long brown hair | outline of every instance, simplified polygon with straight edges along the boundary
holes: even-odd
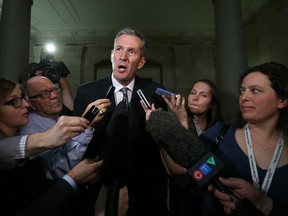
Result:
[[[211,108],[208,110],[206,118],[207,128],[208,128],[218,121],[223,121],[222,116],[220,110],[220,103],[217,88],[216,86],[211,80],[207,79],[199,79],[201,80],[196,80],[192,85],[192,89],[194,85],[199,82],[202,82],[208,85],[211,89],[211,96],[212,94],[211,103]],[[186,107],[189,119],[189,124],[191,121],[191,125],[193,123],[192,118],[193,120],[193,113]]]

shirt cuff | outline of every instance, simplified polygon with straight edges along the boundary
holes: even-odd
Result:
[[[77,183],[69,176],[68,175],[64,175],[62,178],[68,182],[74,190],[77,194],[79,190],[78,187]]]
[[[18,159],[22,159],[26,157],[25,150],[27,140],[28,136],[29,135],[25,135],[21,137],[18,148],[16,153],[16,157],[14,158]]]

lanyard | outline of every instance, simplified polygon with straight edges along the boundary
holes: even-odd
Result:
[[[284,143],[284,139],[282,134],[281,134],[275,150],[271,161],[262,184],[261,191],[265,193],[265,195],[268,191],[271,183],[281,155],[283,149]],[[248,156],[249,160],[251,173],[253,181],[254,186],[255,186],[259,189],[260,189],[258,172],[254,153],[252,145],[252,142],[248,124],[246,124],[244,128],[245,134],[246,144],[248,152]]]

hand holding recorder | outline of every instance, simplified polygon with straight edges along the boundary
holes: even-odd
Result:
[[[171,112],[173,112],[177,118],[186,129],[188,129],[188,114],[186,110],[185,103],[185,98],[183,97],[179,94],[175,95],[174,93],[168,91],[161,88],[157,88],[155,92],[156,93],[161,96],[163,95],[166,97],[163,97]]]
[[[143,105],[144,105],[146,109],[151,109],[151,106],[149,102],[143,93],[141,89],[139,89],[138,88],[137,93],[143,103]]]
[[[105,99],[99,99],[89,104],[86,109],[86,111],[88,107],[90,107],[88,111],[84,112],[83,116],[82,117],[87,119],[90,123],[90,125],[93,124],[93,125],[101,120],[105,113],[107,109],[107,107],[111,105],[110,99],[114,93],[115,87],[112,85],[111,85],[108,90],[105,96]],[[98,117],[95,119],[96,115]],[[95,121],[92,120],[96,119],[95,120]]]

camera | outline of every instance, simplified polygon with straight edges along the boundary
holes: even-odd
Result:
[[[48,78],[54,83],[58,83],[61,77],[67,77],[70,72],[66,66],[62,61],[57,61],[49,59],[42,59],[39,64],[37,66],[35,71],[34,69],[34,76],[36,75],[35,73],[37,70],[41,70],[42,71],[42,75]]]
[[[32,77],[37,75],[41,75],[46,77],[52,81],[54,83],[58,83],[61,77],[67,77],[70,73],[69,69],[66,66],[62,61],[56,61],[53,59],[46,58],[37,63],[30,63],[27,68],[23,71],[18,80],[19,83],[21,83]]]

